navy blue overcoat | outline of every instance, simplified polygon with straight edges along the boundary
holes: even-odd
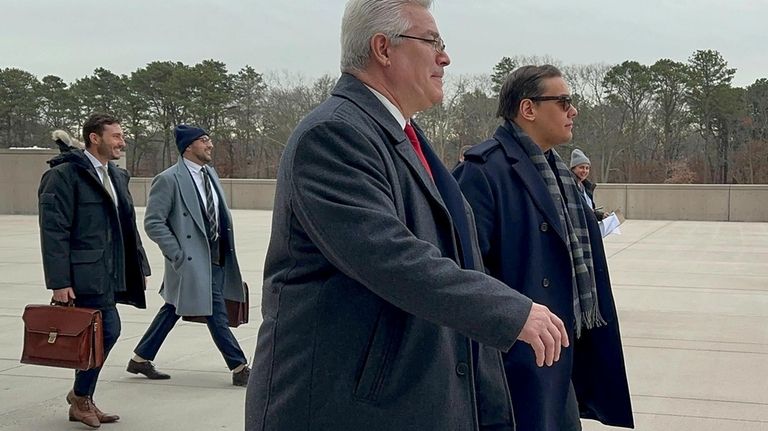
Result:
[[[504,355],[505,367],[518,429],[529,431],[557,431],[571,379],[574,385],[582,417],[594,419],[613,426],[633,427],[633,419],[616,311],[609,278],[604,247],[597,222],[582,200],[588,219],[600,310],[609,325],[587,331],[575,343],[571,263],[562,226],[554,203],[540,174],[505,124],[499,127],[492,138],[465,152],[465,160],[453,172],[475,215],[480,246],[486,270],[492,275],[536,302],[547,306],[565,322],[573,346],[563,351],[560,361],[551,367],[537,368],[533,351],[527,344],[517,343]]]

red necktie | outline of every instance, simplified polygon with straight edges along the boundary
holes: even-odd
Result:
[[[405,133],[409,139],[419,159],[431,178],[433,177],[431,170],[422,150],[420,143],[413,127],[410,123],[407,123],[404,129]]]

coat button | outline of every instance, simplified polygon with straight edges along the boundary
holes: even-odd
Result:
[[[456,367],[456,371],[457,375],[461,376],[465,376],[468,372],[468,366],[465,362],[460,362]]]
[[[540,226],[540,230],[543,232],[547,232],[549,227],[547,222],[542,222]]]
[[[550,280],[548,278],[544,277],[542,281],[542,286],[546,288],[550,286]]]
[[[184,211],[183,216],[186,217],[187,215],[186,211],[185,213]]]
[[[188,257],[187,260],[190,261],[192,260],[192,257]]]
[[[187,235],[186,237],[187,239],[191,239],[191,235]]]

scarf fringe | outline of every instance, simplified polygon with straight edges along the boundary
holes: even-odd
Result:
[[[597,306],[595,306],[592,310],[582,311],[580,317],[579,321],[576,326],[576,335],[577,339],[581,338],[582,332],[582,327],[585,327],[586,330],[590,330],[599,327],[607,326],[607,322],[601,315]]]

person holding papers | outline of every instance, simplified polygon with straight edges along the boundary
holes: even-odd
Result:
[[[593,210],[596,218],[599,222],[609,215],[602,211],[602,207],[596,207],[594,200],[594,191],[597,185],[586,179],[590,175],[591,164],[590,160],[581,149],[574,149],[571,154],[570,165],[570,169],[574,176],[577,187],[587,202]]]
[[[592,209],[599,224],[601,230],[602,238],[612,233],[617,234],[621,233],[619,226],[624,220],[623,216],[618,209],[609,213],[603,211],[603,207],[596,207],[594,200],[594,191],[597,185],[586,179],[590,175],[591,162],[581,149],[574,149],[571,154],[570,164],[570,168],[579,191],[587,203]]]

